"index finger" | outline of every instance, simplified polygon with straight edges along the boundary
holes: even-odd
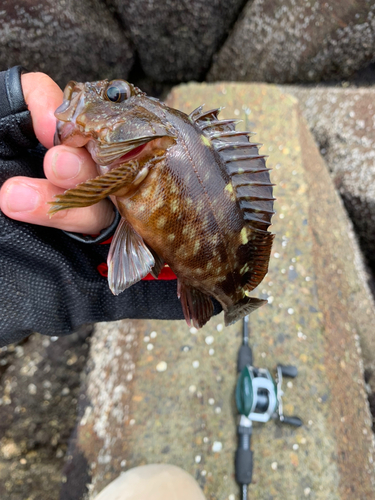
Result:
[[[55,82],[47,75],[43,73],[27,73],[21,75],[21,82],[25,100],[31,114],[34,131],[39,141],[48,149],[53,146],[53,140],[56,127],[56,119],[53,113],[62,102],[63,98],[63,92]]]

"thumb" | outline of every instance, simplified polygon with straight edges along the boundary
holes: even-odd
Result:
[[[50,77],[43,73],[27,73],[21,75],[21,83],[26,103],[31,114],[34,130],[38,139],[43,145],[49,149],[53,146],[53,139],[56,127],[56,119],[53,113],[62,102],[63,98],[63,92],[59,87]]]

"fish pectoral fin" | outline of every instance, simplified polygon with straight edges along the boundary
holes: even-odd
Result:
[[[234,323],[240,319],[254,311],[256,309],[267,303],[267,300],[260,299],[253,297],[245,297],[239,301],[235,304],[228,308],[224,315],[225,325],[228,326]]]
[[[196,288],[184,284],[180,281],[178,281],[178,295],[180,299],[185,319],[189,327],[192,323],[194,327],[199,328],[205,325],[212,316],[213,312],[213,304],[211,298]]]
[[[68,190],[61,195],[56,195],[54,201],[48,203],[52,205],[48,212],[49,215],[52,216],[59,211],[71,208],[87,207],[93,205],[127,185],[133,182],[139,171],[139,166],[137,161],[131,161],[102,175],[79,184],[74,188]]]
[[[145,277],[155,265],[155,259],[147,246],[144,242],[141,236],[140,237],[126,220],[122,218],[113,237],[110,248],[107,260],[108,268],[108,280],[109,286],[113,294],[117,295]]]

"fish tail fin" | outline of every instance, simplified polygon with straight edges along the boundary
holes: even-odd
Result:
[[[266,303],[267,303],[267,300],[260,299],[246,296],[235,304],[228,308],[224,315],[225,325],[228,326],[234,323],[245,316],[249,314]]]

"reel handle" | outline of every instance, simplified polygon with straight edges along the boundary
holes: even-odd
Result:
[[[294,378],[298,375],[298,370],[296,366],[290,365],[285,365],[279,364],[277,365],[281,370],[281,374],[282,372],[283,377]]]
[[[302,420],[298,417],[294,416],[288,416],[282,415],[284,416],[280,417],[280,422],[284,424],[288,424],[297,427],[301,427],[303,424]]]

